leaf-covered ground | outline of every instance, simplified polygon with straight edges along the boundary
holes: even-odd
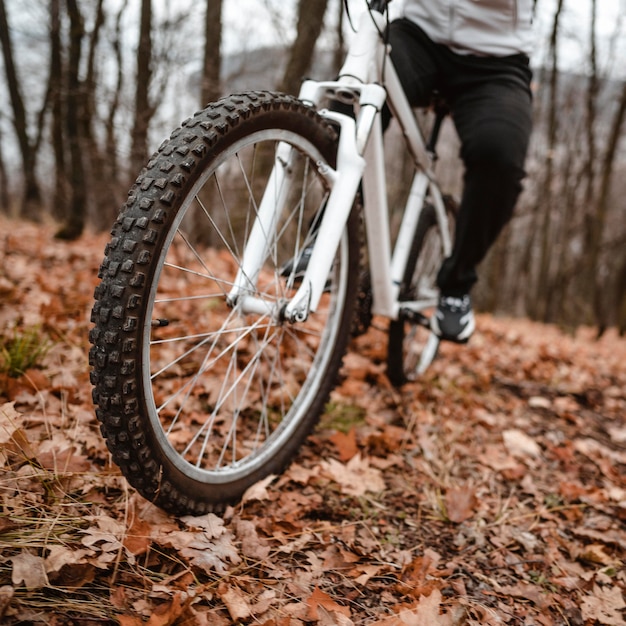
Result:
[[[287,472],[252,488],[241,503],[219,516],[173,518],[138,497],[112,465],[93,413],[87,358],[90,301],[106,237],[89,235],[70,245],[52,240],[53,229],[0,220],[0,341],[26,329],[50,345],[40,365],[18,378],[0,374],[0,616],[1,624],[119,624],[123,626],[260,624],[267,626],[325,625],[602,624],[626,624],[626,340],[610,331],[597,342],[592,330],[579,330],[574,336],[528,321],[479,316],[477,333],[467,347],[448,346],[422,379],[395,391],[384,374],[385,337],[382,321],[354,343],[323,421]]]

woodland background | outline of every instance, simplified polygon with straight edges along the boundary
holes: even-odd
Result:
[[[169,3],[152,0],[49,0],[0,0],[1,75],[4,93],[0,90],[0,212],[33,220],[53,219],[61,225],[56,236],[73,240],[87,227],[97,230],[109,229],[131,183],[150,153],[185,118],[202,105],[226,93],[252,88],[279,89],[296,93],[303,76],[334,76],[352,28],[340,0],[312,0],[297,3],[266,0],[236,4],[239,9],[220,0]],[[601,331],[612,325],[626,331],[626,175],[626,79],[624,75],[624,2],[590,0],[536,0],[537,52],[534,56],[536,120],[526,185],[516,216],[486,262],[476,297],[480,308],[571,326],[593,324]],[[454,132],[449,129],[439,168],[453,194],[459,191],[460,174]],[[353,17],[363,8],[363,1],[349,1]],[[402,171],[402,162],[389,164],[392,171]],[[402,178],[392,184],[408,184]]]

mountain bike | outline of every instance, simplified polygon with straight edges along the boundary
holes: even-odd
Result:
[[[101,266],[92,315],[90,362],[97,415],[112,458],[132,485],[146,498],[171,513],[202,514],[239,499],[252,484],[284,469],[318,421],[336,381],[351,335],[366,330],[372,316],[389,320],[387,375],[398,386],[422,373],[436,354],[439,339],[429,331],[428,313],[438,301],[435,276],[441,262],[451,251],[455,207],[442,196],[434,171],[436,139],[444,112],[439,113],[429,142],[425,141],[404,94],[385,45],[386,2],[372,2],[364,13],[337,80],[304,82],[298,98],[275,92],[254,92],[227,96],[187,119],[159,148],[138,177],[116,222]],[[392,238],[386,188],[382,112],[387,105],[399,125],[415,171],[397,235]]]

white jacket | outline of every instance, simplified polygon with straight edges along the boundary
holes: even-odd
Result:
[[[445,44],[457,53],[490,56],[504,56],[521,53],[530,54],[533,46],[532,28],[533,0],[405,0],[404,16],[417,24],[435,42]]]

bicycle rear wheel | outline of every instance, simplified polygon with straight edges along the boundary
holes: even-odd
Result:
[[[97,415],[113,458],[131,484],[145,497],[169,512],[201,514],[239,498],[248,487],[267,475],[281,471],[313,428],[335,383],[349,336],[359,273],[359,230],[356,215],[350,217],[318,308],[305,322],[291,324],[276,313],[297,292],[297,276],[284,268],[314,239],[314,222],[330,191],[321,173],[325,165],[334,166],[336,134],[311,108],[290,96],[263,92],[232,96],[207,107],[171,135],[138,178],[115,225],[101,270],[93,311],[90,358]],[[266,231],[262,266],[246,285],[249,294],[267,306],[254,314],[229,297],[274,163],[288,172],[289,192],[273,195],[280,200],[271,231]],[[279,161],[277,146],[291,146],[289,163]]]
[[[390,321],[388,334],[387,373],[392,385],[399,386],[416,379],[435,356],[439,342],[430,331],[429,321],[437,302],[439,292],[436,283],[437,274],[444,258],[450,254],[443,237],[434,206],[428,203],[423,207],[417,227],[400,292],[401,312],[399,319]],[[451,198],[445,197],[445,205],[449,231],[453,231],[456,213],[456,202]],[[402,302],[420,302],[421,306],[418,312],[402,308]]]

